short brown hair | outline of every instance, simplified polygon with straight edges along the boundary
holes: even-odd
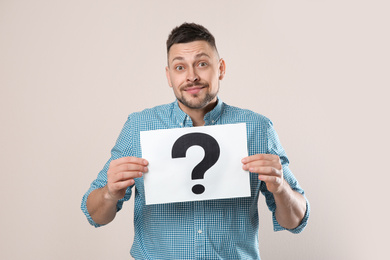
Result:
[[[170,49],[173,44],[183,43],[187,43],[195,41],[202,40],[208,42],[211,46],[217,50],[214,36],[203,26],[198,24],[192,23],[184,23],[179,26],[174,28],[171,32],[168,38],[166,43],[167,47],[167,52],[168,54]]]

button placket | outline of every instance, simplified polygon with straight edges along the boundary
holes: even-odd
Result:
[[[196,259],[204,259],[205,242],[204,227],[204,202],[202,201],[197,201],[195,202],[194,203],[194,213],[195,211],[194,218],[194,229],[196,233],[195,234],[195,253]]]

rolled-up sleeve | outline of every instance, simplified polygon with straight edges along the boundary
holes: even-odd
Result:
[[[81,209],[87,218],[88,222],[92,225],[96,227],[102,226],[94,221],[90,215],[87,208],[87,199],[91,192],[97,189],[104,187],[107,183],[107,172],[109,168],[111,161],[117,159],[128,156],[132,156],[132,145],[131,125],[131,121],[129,116],[117,140],[115,145],[111,151],[111,157],[106,163],[103,168],[99,173],[97,177],[91,184],[89,188],[82,198]],[[121,210],[124,202],[130,199],[132,186],[127,188],[124,198],[120,199],[117,204],[117,211]]]
[[[309,218],[310,212],[310,205],[304,191],[300,186],[297,180],[289,168],[289,161],[285,152],[280,143],[279,138],[275,130],[271,121],[270,121],[267,129],[268,151],[269,154],[274,154],[279,156],[282,164],[284,178],[289,184],[292,189],[303,195],[306,201],[306,211],[304,216],[299,226],[293,229],[287,229],[283,227],[277,222],[275,214],[276,206],[273,194],[267,190],[266,185],[264,182],[261,183],[260,188],[261,192],[265,197],[267,205],[272,214],[274,230],[275,231],[287,230],[293,233],[299,233],[304,230],[307,224]]]

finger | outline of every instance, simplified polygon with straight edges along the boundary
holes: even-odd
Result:
[[[280,159],[279,156],[271,154],[257,154],[255,155],[249,156],[242,159],[241,162],[244,164],[246,164],[254,161],[261,160],[276,161]]]
[[[258,161],[253,161],[249,163],[245,164],[242,166],[244,170],[249,170],[249,168],[256,167],[270,167],[281,168],[281,165],[274,161],[264,160],[256,160]]]
[[[123,164],[137,164],[141,165],[146,166],[148,165],[148,161],[146,159],[135,157],[124,157],[114,160],[111,161],[110,166],[114,166],[113,167]]]
[[[248,170],[253,173],[268,175],[278,176],[282,176],[282,172],[279,170],[273,167],[250,167]]]
[[[142,172],[134,171],[127,171],[125,172],[121,172],[114,174],[109,175],[109,181],[112,183],[118,182],[125,181],[136,178],[142,177],[143,173]]]
[[[274,176],[260,175],[258,176],[259,180],[266,182],[268,184],[280,185],[282,183],[282,179],[280,177]]]
[[[123,181],[110,184],[109,187],[109,191],[114,193],[121,190],[126,189],[126,188],[131,186],[134,185],[135,182],[134,179],[130,179],[130,180]]]
[[[126,164],[122,164],[112,168],[111,167],[110,172],[120,173],[119,172],[131,171],[146,172],[148,171],[148,168],[145,166],[137,164],[128,163]]]

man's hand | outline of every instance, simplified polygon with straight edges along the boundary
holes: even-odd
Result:
[[[247,170],[253,173],[257,173],[260,180],[265,182],[268,190],[274,194],[282,193],[283,189],[283,182],[284,184],[283,172],[281,162],[279,156],[271,154],[256,154],[242,159],[243,167],[244,170]]]
[[[279,156],[270,154],[258,154],[252,156],[246,157],[242,159],[243,169],[253,173],[257,173],[260,180],[265,182],[268,190],[273,193],[276,205],[275,216],[280,225],[288,229],[294,229],[301,223],[306,211],[306,201],[302,194],[292,190],[289,184],[284,181],[282,166]]]
[[[87,199],[87,208],[89,213],[94,221],[99,224],[106,224],[112,221],[115,217],[117,210],[116,206],[119,199],[124,198],[127,188],[135,183],[134,178],[142,177],[142,174],[148,171],[147,167],[148,163],[145,159],[133,157],[124,157],[119,159],[111,161],[107,174],[107,184],[103,188],[97,189],[91,192]]]
[[[147,167],[148,163],[145,159],[134,157],[125,157],[111,161],[109,168],[107,172],[107,181],[105,199],[116,201],[124,197],[127,188],[135,183],[134,179],[140,177],[149,170]]]

